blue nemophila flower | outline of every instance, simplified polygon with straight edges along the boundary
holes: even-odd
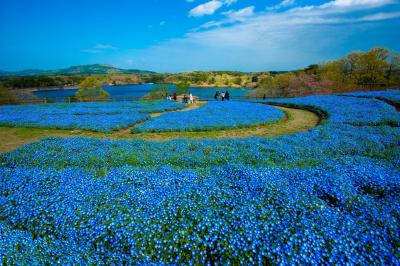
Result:
[[[382,101],[376,99],[339,96],[309,96],[300,98],[272,100],[278,103],[287,103],[311,106],[322,109],[328,112],[329,116],[329,122],[338,123],[345,123],[358,126],[377,126],[381,125],[396,126],[400,126],[400,115],[394,107]],[[399,91],[393,91],[393,95],[397,95]]]
[[[278,121],[284,117],[284,113],[280,110],[274,107],[258,104],[242,102],[210,102],[198,109],[184,112],[174,112],[165,114],[152,120],[138,126],[133,129],[134,132],[187,131],[215,130],[229,128],[234,128],[257,125],[269,123]]]
[[[150,119],[148,113],[155,112],[160,112],[170,110],[175,110],[183,108],[183,104],[170,101],[161,101],[140,102],[135,103],[123,102],[101,103],[82,103],[60,104],[32,105],[6,106],[0,107],[0,126],[35,127],[61,129],[80,129],[104,132],[109,133],[113,130],[123,129],[143,121]]]
[[[395,102],[400,103],[400,90],[386,90],[384,91],[374,91],[358,92],[344,93],[339,95],[355,96],[357,97],[374,98],[378,98]]]
[[[0,261],[9,264],[129,264],[212,264],[225,265],[248,264],[399,264],[400,198],[400,166],[399,155],[400,131],[398,127],[382,123],[382,118],[396,121],[398,115],[391,106],[382,105],[377,100],[334,96],[315,96],[284,101],[323,109],[329,113],[328,120],[310,131],[277,138],[252,138],[236,140],[177,140],[159,143],[138,140],[118,141],[82,138],[48,138],[0,156]],[[369,115],[358,115],[357,110],[368,111]]]

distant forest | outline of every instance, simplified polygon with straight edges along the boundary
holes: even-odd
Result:
[[[105,85],[118,85],[135,84],[154,83],[159,84],[184,82],[189,83],[193,86],[233,87],[255,87],[260,77],[271,72],[253,73],[249,73],[226,71],[194,71],[175,74],[146,74],[90,74],[93,76]],[[25,76],[4,76],[0,77],[0,84],[6,87],[14,89],[35,88],[58,87],[78,86],[88,75],[81,75],[47,75]]]

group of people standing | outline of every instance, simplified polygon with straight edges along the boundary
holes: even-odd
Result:
[[[189,91],[189,94],[184,94],[182,98],[182,102],[185,103],[193,104],[194,102],[194,96]],[[178,101],[177,100],[177,94],[175,93],[174,92],[172,96],[169,94],[166,95],[165,99],[170,100]]]
[[[217,100],[220,98],[222,101],[227,100],[231,99],[230,98],[230,95],[228,91],[222,92],[217,91],[214,96],[214,99]]]
[[[214,96],[215,101],[216,100],[221,99],[221,101],[228,100],[230,100],[230,95],[228,91],[221,91],[223,92],[217,91]],[[192,93],[189,92],[189,94],[184,94],[182,98],[182,102],[185,103],[193,104],[194,102],[194,98],[192,94]],[[168,100],[172,100],[177,101],[177,94],[174,92],[172,96],[170,94],[166,94],[166,97],[164,97]]]
[[[166,96],[167,101],[168,100],[172,100],[176,101],[177,99],[177,94],[175,93],[174,92],[172,96],[168,94]]]
[[[185,103],[193,104],[194,102],[194,98],[192,94],[192,93],[189,92],[189,95],[184,94],[182,102]]]

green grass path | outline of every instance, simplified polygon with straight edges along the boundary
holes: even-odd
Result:
[[[315,113],[305,110],[282,107],[277,107],[285,113],[286,117],[278,122],[262,125],[239,128],[210,131],[182,132],[141,133],[135,134],[131,134],[129,129],[115,131],[110,134],[80,130],[61,130],[51,129],[29,128],[5,127],[0,127],[0,152],[6,152],[14,149],[19,146],[34,142],[42,138],[51,136],[68,137],[89,137],[105,139],[127,139],[138,138],[149,141],[166,141],[179,138],[202,139],[220,139],[233,138],[262,137],[275,137],[288,134],[293,134],[299,132],[306,131],[316,126],[320,122],[320,118]]]

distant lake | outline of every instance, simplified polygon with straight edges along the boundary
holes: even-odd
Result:
[[[106,86],[102,87],[109,93],[112,100],[119,101],[130,100],[135,99],[142,97],[147,94],[158,85],[156,84],[143,84],[139,85],[128,85]],[[197,96],[201,99],[209,99],[213,97],[217,91],[224,91],[228,90],[232,98],[233,97],[239,97],[244,96],[252,89],[225,88],[206,88],[192,87],[188,89],[193,95]],[[54,89],[52,90],[42,90],[33,92],[33,94],[42,99],[46,97],[58,101],[66,101],[70,97],[75,95],[78,89]],[[175,86],[169,84],[171,93],[175,92]]]

